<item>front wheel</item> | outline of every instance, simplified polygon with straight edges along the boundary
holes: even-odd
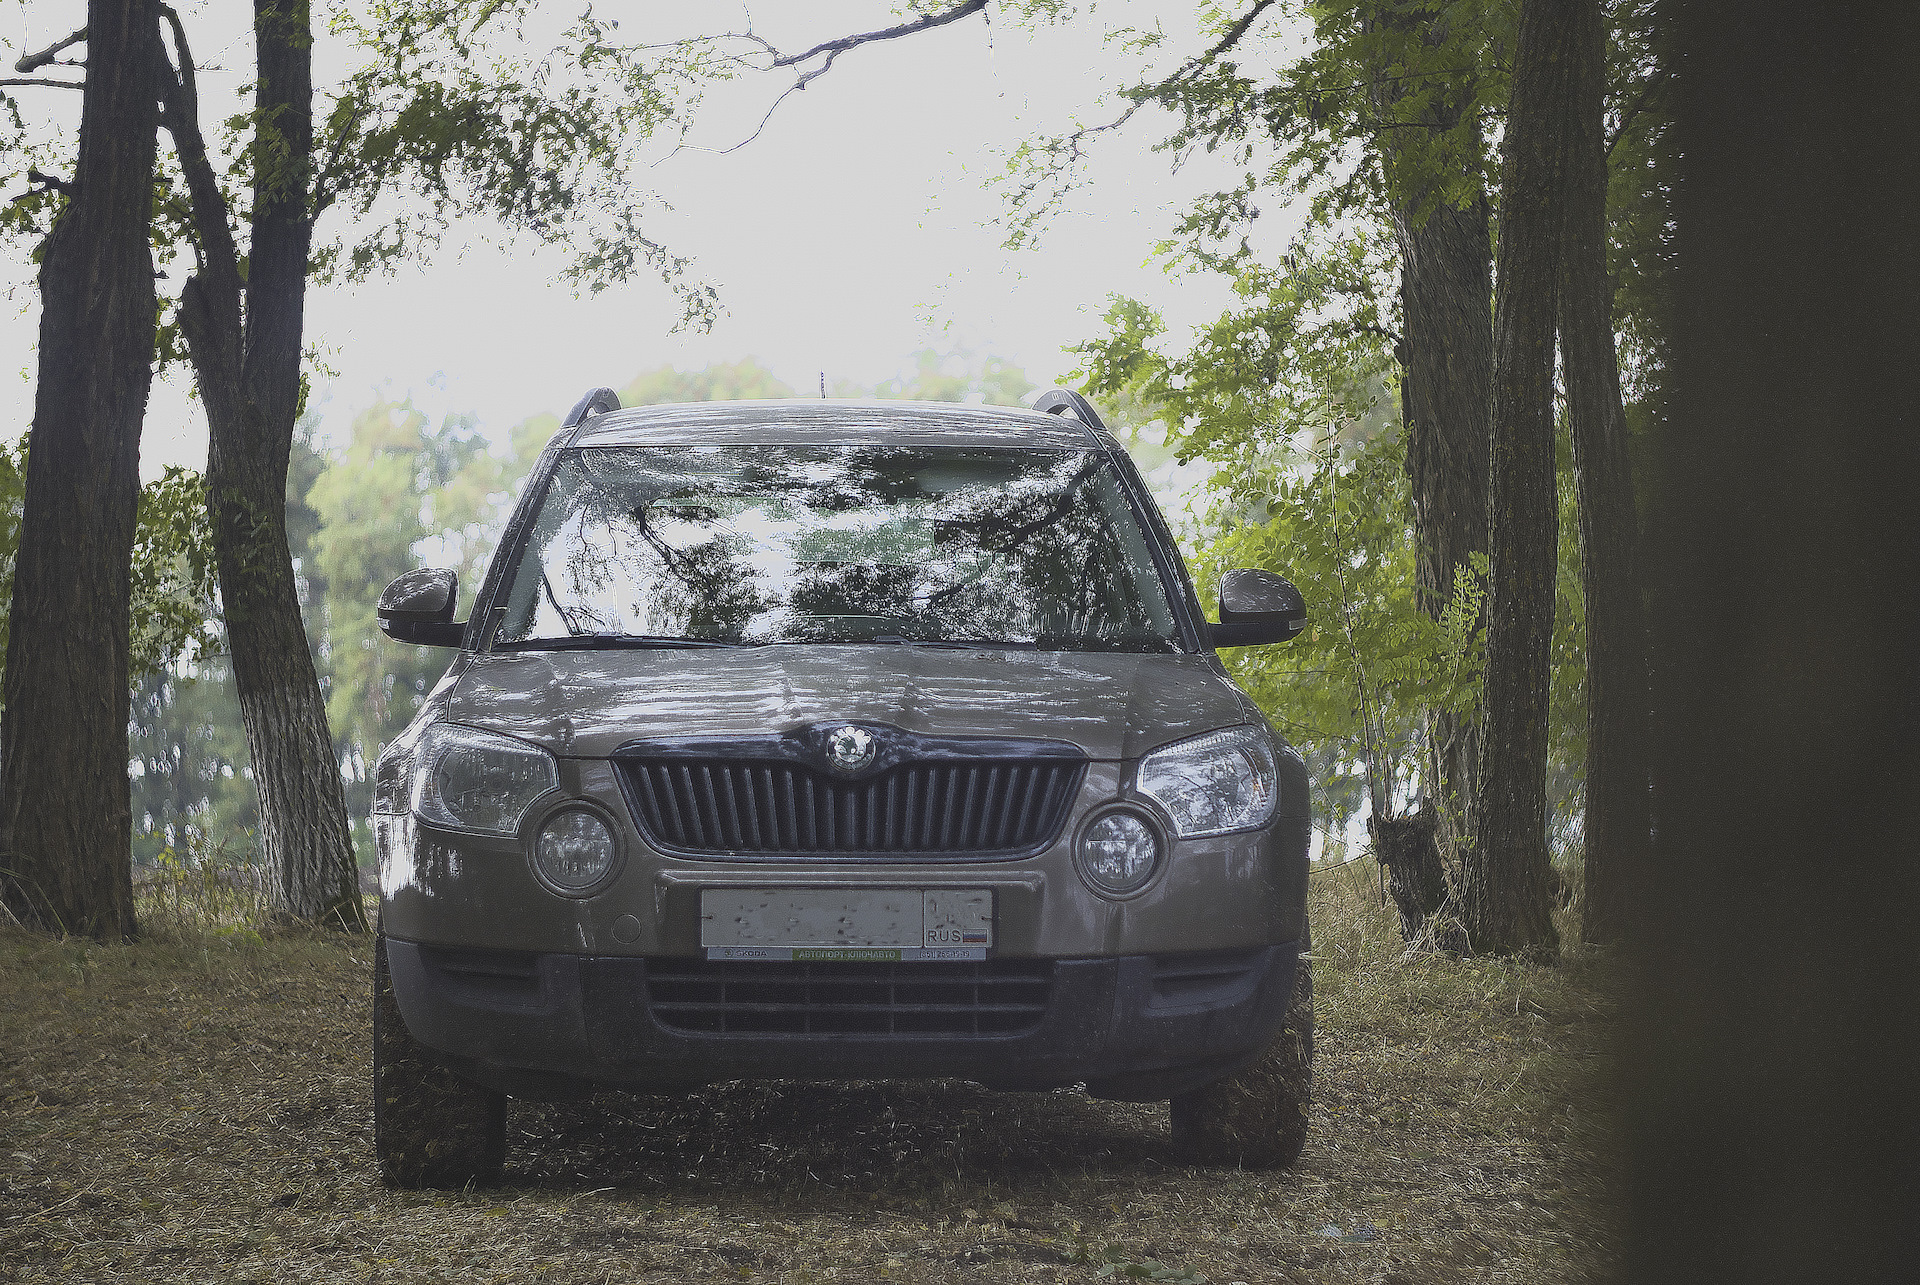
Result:
[[[391,1189],[454,1188],[497,1180],[503,1164],[505,1148],[505,1096],[459,1078],[412,1039],[402,1018],[389,976],[385,938],[376,940],[373,1016],[373,1067],[375,1150],[382,1182]]]
[[[1304,951],[1298,959],[1285,1022],[1259,1061],[1236,1074],[1171,1099],[1171,1123],[1175,1144],[1197,1164],[1265,1169],[1290,1167],[1299,1157],[1306,1139],[1311,1092],[1314,1022],[1312,963]]]

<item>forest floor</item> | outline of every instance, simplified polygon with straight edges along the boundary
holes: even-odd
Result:
[[[1528,1282],[1600,1280],[1612,1267],[1606,1109],[1612,985],[1606,959],[1574,949],[1560,968],[1399,956],[1390,918],[1365,877],[1371,863],[1313,879],[1319,1033],[1311,1137],[1295,1170],[1267,1173],[1187,1167],[1170,1146],[1165,1107],[1101,1103],[1076,1092],[1000,1096],[967,1084],[729,1084],[676,1100],[605,1094],[586,1104],[510,1106],[508,1171],[501,1186],[443,1194],[387,1192],[375,1174],[368,1083],[370,939],[210,929],[151,917],[142,943],[109,947],[0,929],[0,1281],[455,1281],[1078,1282],[1098,1279],[1233,1282]]]

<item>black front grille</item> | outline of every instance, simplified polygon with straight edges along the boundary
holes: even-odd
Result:
[[[821,855],[884,858],[1018,855],[1043,849],[1056,840],[1087,768],[1080,759],[977,760],[902,764],[863,780],[843,781],[794,762],[708,758],[632,756],[620,760],[636,819],[650,844],[673,852],[724,856]]]
[[[757,963],[673,958],[648,960],[646,979],[649,1009],[657,1022],[673,1031],[702,1034],[1009,1036],[1024,1033],[1040,1025],[1050,1000],[1053,966],[1051,961],[995,960],[976,962],[892,963]]]

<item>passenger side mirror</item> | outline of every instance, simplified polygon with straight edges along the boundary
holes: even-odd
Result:
[[[1220,623],[1209,626],[1213,647],[1256,645],[1289,641],[1303,630],[1307,612],[1300,592],[1291,582],[1276,574],[1255,570],[1232,570],[1221,578],[1219,605]]]
[[[405,573],[390,583],[380,597],[376,611],[380,629],[396,641],[429,646],[459,647],[466,625],[452,620],[457,596],[457,574],[450,570],[422,568]]]

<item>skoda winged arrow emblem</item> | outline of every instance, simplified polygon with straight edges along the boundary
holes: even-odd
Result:
[[[837,772],[850,775],[872,764],[876,754],[875,737],[867,729],[845,724],[827,735],[829,765]]]

